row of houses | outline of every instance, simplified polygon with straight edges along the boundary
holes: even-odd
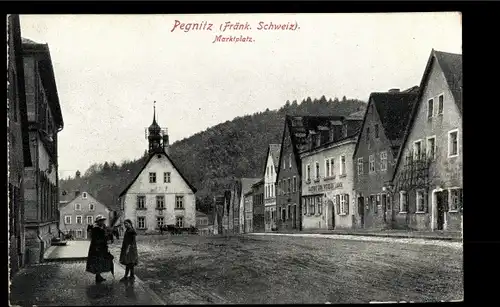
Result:
[[[285,231],[316,229],[401,229],[458,231],[462,229],[463,203],[462,138],[462,55],[432,50],[419,85],[406,90],[392,89],[386,92],[371,93],[365,110],[346,116],[286,116],[281,144],[269,144],[264,163],[265,167],[260,178],[245,178],[237,180],[232,188],[214,201],[215,213],[221,216],[213,221],[220,224],[213,227],[220,233],[229,233]]]
[[[7,73],[7,132],[8,154],[9,248],[10,277],[25,265],[42,261],[44,252],[51,244],[53,238],[59,236],[58,225],[59,218],[58,211],[58,134],[64,126],[49,47],[21,37],[19,15],[7,15]]]

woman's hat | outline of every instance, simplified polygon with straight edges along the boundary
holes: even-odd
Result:
[[[95,218],[95,222],[98,222],[102,220],[106,220],[106,218],[104,216],[100,215],[99,215]]]

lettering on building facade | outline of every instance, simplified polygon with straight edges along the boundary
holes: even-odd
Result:
[[[308,190],[309,190],[310,193],[320,192],[332,190],[341,188],[343,187],[342,182],[339,182],[335,183],[328,183],[320,185],[310,186]]]

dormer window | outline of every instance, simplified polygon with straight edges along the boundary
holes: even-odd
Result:
[[[82,194],[83,199],[86,199],[87,198],[87,194],[88,193],[84,192]]]

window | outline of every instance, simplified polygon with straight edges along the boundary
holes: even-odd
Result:
[[[87,197],[87,193],[85,192],[84,193],[83,191],[82,196],[85,200]]]
[[[281,219],[283,222],[286,221],[286,209],[283,207],[281,210]]]
[[[82,216],[76,216],[76,224],[82,224]]]
[[[292,166],[292,155],[290,152],[289,157],[289,167],[291,170]]]
[[[145,217],[137,217],[137,225],[138,229],[145,229],[146,227],[145,221]]]
[[[297,179],[295,175],[293,178],[293,192],[296,192],[297,190]]]
[[[145,209],[145,196],[137,196],[137,209]]]
[[[375,138],[379,138],[379,125],[377,124],[375,124],[374,129],[375,127],[374,131],[375,129],[374,134],[375,132]]]
[[[441,115],[443,114],[443,110],[444,96],[442,93],[440,96],[439,94],[438,101],[438,113],[436,114]]]
[[[408,209],[408,199],[406,191],[400,191],[399,200],[400,209],[400,213],[406,213]]]
[[[157,229],[163,228],[162,227],[164,224],[164,217],[158,217],[156,218],[157,222]]]
[[[83,236],[83,231],[81,229],[77,229],[79,230],[76,230],[76,238],[82,238]]]
[[[95,209],[95,205],[92,203],[90,203],[89,206],[89,211],[94,211]]]
[[[287,205],[287,219],[291,219],[292,218],[291,209],[291,205]]]
[[[416,199],[417,205],[416,212],[422,212],[422,213],[426,211],[426,202],[425,191],[423,190],[417,190],[416,193]]]
[[[340,161],[341,161],[340,168],[340,174],[342,175],[346,175],[346,160],[345,156],[341,156]]]
[[[427,157],[432,160],[435,159],[436,153],[436,147],[435,136],[433,136],[427,138],[427,147],[426,145],[427,151]]]
[[[387,152],[385,151],[381,152],[380,153],[380,170],[383,171],[387,171]]]
[[[315,162],[315,179],[319,180],[320,174],[319,162]]]
[[[433,99],[429,99],[428,102],[428,106],[427,113],[428,119],[431,119],[433,117],[434,107],[434,103]]]
[[[87,216],[87,224],[93,224],[93,216]]]
[[[323,214],[322,213],[322,198],[323,197],[319,196],[316,198],[317,210],[319,215]]]
[[[345,215],[346,214],[345,209],[345,194],[341,194],[340,197],[340,213],[341,215]]]
[[[169,172],[164,172],[164,183],[170,183],[171,179],[171,173]]]
[[[422,141],[420,140],[418,140],[414,142],[414,159],[418,160],[419,159],[422,157]]]
[[[369,172],[371,173],[375,172],[375,157],[373,154],[369,156]]]
[[[463,189],[459,188],[454,188],[449,190],[449,211],[453,212],[458,210],[462,208],[463,200]]]
[[[362,157],[357,159],[357,169],[358,171],[357,170],[358,175],[362,175],[363,173],[363,159]]]
[[[309,206],[309,213],[312,215],[314,215],[316,211],[315,209],[315,205],[314,198],[308,198]]]
[[[458,149],[458,131],[456,128],[455,130],[449,131],[448,134],[448,157],[454,157],[458,156],[459,152]]]
[[[77,203],[75,205],[75,210],[80,211],[81,209],[81,204]]]
[[[156,183],[156,173],[154,172],[150,172],[149,175],[149,182],[152,183]]]
[[[308,208],[307,205],[307,198],[303,198],[303,214],[306,215],[307,215]]]
[[[330,158],[330,172],[332,173],[329,175],[333,177],[335,174],[335,162],[334,164],[335,159],[334,158]]]
[[[184,196],[176,196],[176,200],[175,209],[184,209]]]
[[[164,209],[165,207],[164,200],[164,196],[156,196],[156,208],[159,209]]]
[[[308,164],[307,167],[307,173],[306,171],[307,175],[307,181],[310,181],[310,164]]]
[[[68,225],[72,223],[71,221],[71,217],[70,215],[66,215],[64,221],[65,224]]]
[[[329,177],[331,176],[330,167],[330,163],[329,159],[326,159],[325,162],[325,177]]]
[[[292,185],[291,180],[291,178],[288,178],[288,186],[287,184],[288,188],[287,186],[288,192],[289,193],[291,193],[292,189],[291,183]]]

